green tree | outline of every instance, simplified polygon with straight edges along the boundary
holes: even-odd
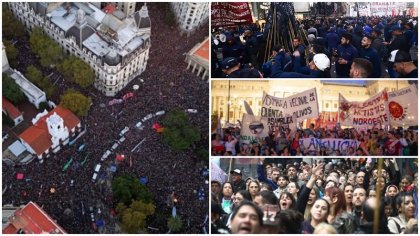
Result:
[[[23,24],[18,21],[13,15],[8,6],[7,3],[3,2],[2,5],[2,35],[4,38],[12,40],[13,39],[18,39],[22,37],[25,33],[25,30]]]
[[[41,28],[35,26],[30,34],[30,44],[32,52],[38,54],[46,47],[48,42],[45,40],[45,36]]]
[[[184,150],[188,148],[195,142],[200,140],[200,134],[199,130],[191,125],[185,112],[178,109],[174,109],[168,113],[165,117],[163,121],[165,128],[163,134],[163,141],[169,145],[173,148],[177,150]]]
[[[39,86],[42,80],[43,76],[42,72],[39,69],[32,65],[31,65],[27,67],[27,73],[25,74],[26,78],[32,82],[33,83]]]
[[[9,115],[4,112],[2,112],[2,124],[10,127],[14,127],[14,122],[9,116]]]
[[[73,56],[71,56],[67,58],[58,66],[58,68],[69,81],[70,81],[77,84],[83,88],[90,87],[93,83],[95,78],[95,74],[94,72],[89,65],[82,60]]]
[[[118,202],[123,202],[126,206],[130,204],[132,200],[140,200],[146,203],[151,203],[152,199],[145,185],[140,184],[139,180],[133,177],[125,175],[126,176],[120,176],[113,180],[112,184],[112,188],[113,196]]]
[[[25,74],[26,78],[46,93],[47,98],[51,98],[55,92],[55,88],[48,77],[44,76],[43,75],[41,71],[33,65],[29,65],[27,69],[27,73]]]
[[[201,148],[196,149],[195,153],[196,153],[198,159],[204,161],[208,161],[209,155],[208,149],[207,149],[203,147]]]
[[[178,216],[173,217],[172,215],[168,220],[167,222],[167,226],[172,233],[174,233],[178,232],[182,229],[183,225],[182,219]]]
[[[146,220],[147,216],[155,214],[155,205],[151,203],[145,203],[141,201],[133,201],[130,205],[130,207],[126,207],[123,203],[119,203],[116,208],[120,221],[122,230],[126,233],[146,233]]]
[[[25,101],[26,99],[25,95],[24,94],[20,89],[19,87],[12,78],[10,78],[7,74],[3,73],[2,78],[3,76],[2,83],[2,92],[4,97],[5,97],[14,104],[19,104]]]
[[[41,102],[39,105],[39,109],[37,109],[41,112],[43,112],[45,110],[49,111],[50,109],[51,111],[50,107],[47,102]]]
[[[48,38],[49,39],[45,41],[49,41],[48,46],[45,50],[42,50],[39,54],[41,59],[40,60],[41,65],[45,67],[52,65],[55,65],[60,62],[63,58],[63,52],[61,48],[57,43],[52,40]]]
[[[8,40],[4,40],[3,42],[6,49],[7,59],[8,57],[9,62],[14,62],[16,59],[19,52],[18,51],[14,45],[9,41]]]
[[[89,110],[92,103],[92,102],[91,98],[85,96],[79,92],[71,89],[68,89],[60,98],[61,102],[59,104],[66,108],[70,110],[78,116],[80,117],[83,116],[87,116]]]
[[[61,47],[53,40],[46,35],[44,33],[41,28],[35,27],[30,35],[30,43],[32,51],[40,56],[40,61],[41,65],[45,67],[57,64],[61,62],[64,56]]]

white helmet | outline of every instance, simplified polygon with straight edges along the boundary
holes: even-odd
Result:
[[[319,53],[314,56],[313,61],[316,66],[319,70],[323,71],[328,68],[330,67],[330,60],[326,55],[322,53]]]

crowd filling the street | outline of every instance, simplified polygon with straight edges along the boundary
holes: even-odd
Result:
[[[212,161],[211,204],[212,233],[255,234],[409,234],[418,234],[418,159],[395,160],[397,158],[383,159],[368,158],[324,159],[309,159],[305,161],[297,158],[291,159],[280,159],[266,158],[236,160],[228,159],[224,166],[220,166],[224,158]]]
[[[418,54],[417,50],[418,42],[418,32],[417,17],[408,15],[358,16],[349,16],[350,7],[342,15],[338,15],[339,9],[335,9],[329,14],[317,15],[311,14],[299,18],[295,17],[294,3],[288,2],[273,2],[268,5],[264,14],[254,15],[257,20],[252,20],[251,11],[242,3],[212,3],[212,77],[217,78],[418,78]],[[312,11],[319,11],[315,3]]]
[[[222,134],[213,134],[212,139],[212,155],[217,156],[417,156],[418,152],[418,133],[413,129],[397,129],[387,130],[376,128],[359,131],[353,128],[323,128],[319,127],[315,128],[315,124],[311,124],[309,128],[305,129],[299,129],[294,132],[287,128],[283,130],[275,129],[267,136],[260,140],[253,140],[248,143],[239,143],[241,130],[239,127],[224,128]],[[361,144],[354,146],[346,144],[346,149],[341,149],[339,145],[331,146],[326,144],[312,145],[309,143],[304,143],[303,139],[341,139],[352,140]]]
[[[192,125],[198,128],[203,143],[207,151],[208,143],[208,82],[188,70],[184,54],[208,36],[208,28],[203,26],[188,36],[179,34],[176,24],[170,25],[165,19],[164,14],[169,8],[159,4],[147,4],[152,24],[150,57],[145,72],[131,82],[114,97],[118,98],[131,92],[131,97],[118,104],[108,104],[113,99],[90,87],[85,89],[76,88],[93,100],[88,115],[80,118],[86,133],[70,145],[63,146],[62,150],[46,159],[41,163],[36,160],[26,165],[2,165],[2,180],[3,186],[2,205],[22,206],[30,201],[35,202],[69,233],[122,233],[118,223],[116,208],[117,203],[113,197],[111,183],[116,177],[128,175],[132,176],[146,186],[153,199],[156,214],[147,218],[146,231],[150,233],[168,233],[167,219],[171,216],[177,216],[182,219],[182,232],[188,234],[200,234],[208,231],[208,182],[208,163],[199,159],[193,147],[183,151],[175,150],[163,142],[163,136],[157,126],[162,126],[163,114],[178,109],[185,112]],[[25,36],[15,41],[15,47],[19,50],[16,69],[25,72],[28,65],[34,65],[40,69],[44,75],[54,74],[56,92],[50,99],[58,105],[61,93],[75,85],[65,81],[59,71],[50,67],[41,67],[35,54],[31,53],[28,37]],[[108,157],[103,158],[107,150],[112,150]],[[151,119],[144,119],[148,114],[153,114]],[[135,127],[143,119],[143,125]],[[98,175],[93,179],[94,171]],[[113,147],[115,143],[121,144]]]

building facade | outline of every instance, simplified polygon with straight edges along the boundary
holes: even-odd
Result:
[[[39,161],[42,163],[45,157],[49,157],[53,153],[58,152],[63,146],[67,145],[72,137],[76,137],[82,130],[80,119],[69,110],[60,106],[58,106],[49,112],[45,111],[37,115],[32,121],[33,125],[27,129],[21,134],[19,136],[21,142],[29,152],[37,156]]]
[[[9,2],[8,4],[14,15],[31,31],[34,27],[41,27],[47,35],[53,39],[68,53],[74,55],[88,63],[95,72],[96,77],[93,85],[107,96],[114,96],[132,80],[141,74],[146,69],[150,46],[151,24],[146,5],[136,12],[123,18],[117,11],[105,12],[90,3],[76,2],[69,3]]]
[[[172,2],[171,5],[180,29],[183,32],[189,34],[197,28],[203,24],[208,23],[209,13],[209,3],[189,2]]]
[[[193,73],[197,73],[197,77],[201,75],[202,79],[208,78],[209,74],[209,38],[206,38],[203,42],[199,43],[192,48],[187,54],[186,57],[186,61],[188,64],[187,69],[191,69]]]
[[[2,231],[3,234],[65,234],[67,233],[61,226],[57,224],[55,220],[48,215],[39,205],[31,201],[28,204],[21,208],[12,208],[8,211],[14,211],[13,213],[9,213],[8,221],[3,228]]]
[[[319,103],[318,106],[320,112],[338,112],[339,92],[349,101],[363,101],[384,89],[391,92],[410,86],[408,81],[383,80],[375,81],[367,81],[365,85],[353,84],[337,83],[315,80],[264,80],[266,81],[250,80],[246,81],[242,80],[233,81],[223,80],[213,80],[211,84],[211,112],[221,118],[222,123],[237,123],[237,120],[241,120],[244,112],[245,114],[244,101],[248,103],[252,109],[254,114],[261,114],[263,90],[269,94],[274,96],[283,98],[303,91],[309,89],[316,88]]]
[[[16,106],[15,106],[8,100],[3,96],[2,99],[2,111],[13,120],[15,126],[21,123],[23,120],[24,119],[22,114]]]
[[[33,104],[37,108],[39,108],[40,104],[40,103],[45,102],[47,101],[45,92],[41,90],[36,86],[28,80],[18,71],[11,68],[10,68],[7,57],[5,49],[3,44],[2,59],[3,68],[2,72],[6,74],[15,81],[15,82],[20,88],[20,89],[25,95],[28,99],[29,102]]]

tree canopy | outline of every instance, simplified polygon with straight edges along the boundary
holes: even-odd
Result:
[[[183,225],[182,219],[178,216],[173,217],[172,215],[168,220],[167,225],[167,226],[172,233],[174,233],[178,232],[182,229]]]
[[[10,64],[15,64],[15,61],[19,52],[16,48],[10,41],[6,40],[3,41],[6,50],[7,58]]]
[[[35,27],[32,31],[30,35],[30,43],[32,51],[40,56],[40,61],[41,65],[45,67],[58,64],[63,60],[64,56],[63,52],[60,46],[56,42],[46,35],[44,33],[41,28]]]
[[[70,56],[64,60],[58,67],[60,71],[65,77],[67,79],[71,82],[75,83],[84,88],[91,86],[93,83],[95,78],[95,74],[91,67],[86,63],[82,60],[74,56]]]
[[[128,206],[132,200],[140,200],[145,203],[149,203],[153,200],[145,185],[140,184],[138,179],[127,175],[118,177],[113,180],[112,185],[113,197],[119,202],[121,202]]]
[[[119,203],[116,208],[120,221],[122,230],[126,233],[146,233],[146,220],[147,216],[155,214],[155,205],[151,203],[145,203],[140,200],[138,201],[133,201],[128,208],[124,203]]]
[[[4,97],[5,97],[14,104],[19,104],[25,101],[26,99],[24,93],[20,90],[19,86],[15,83],[15,81],[6,74],[3,73],[2,78],[2,93]]]
[[[70,110],[78,116],[80,117],[83,116],[87,116],[89,110],[92,103],[92,102],[91,98],[85,96],[81,93],[77,91],[70,89],[69,88],[60,98],[60,105]]]
[[[29,65],[27,69],[27,73],[25,74],[26,78],[37,86],[46,93],[47,98],[51,98],[55,91],[55,88],[48,77],[44,76],[43,75],[41,71],[33,65]]]
[[[2,5],[2,35],[4,38],[12,40],[13,39],[17,39],[21,37],[25,34],[25,32],[23,24],[18,21],[13,15],[8,6],[7,3],[3,2]]]
[[[188,148],[195,142],[200,140],[200,134],[199,130],[191,125],[185,112],[178,109],[174,109],[167,114],[164,119],[163,123],[165,127],[163,135],[163,141],[169,145],[173,148],[177,150],[184,150]]]

